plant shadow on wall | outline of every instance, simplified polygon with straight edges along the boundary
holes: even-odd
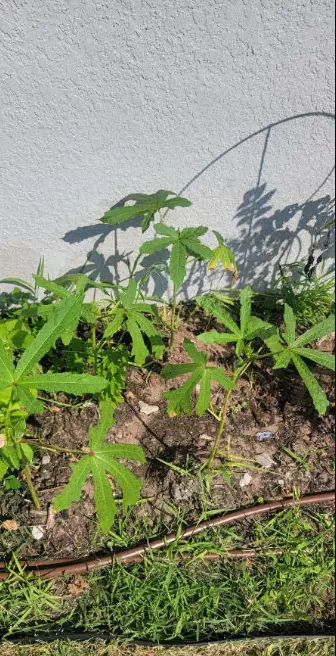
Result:
[[[329,237],[325,228],[333,218],[335,211],[335,201],[330,195],[291,204],[279,209],[274,209],[272,203],[276,190],[267,191],[267,184],[263,183],[245,193],[234,217],[234,221],[239,229],[239,235],[227,242],[235,255],[238,267],[240,285],[259,283],[273,287],[277,282],[282,267],[303,259],[306,263],[310,257],[319,256],[322,252],[324,260],[329,260],[333,256],[335,245],[335,234],[333,230]],[[65,235],[64,240],[71,244],[97,237],[82,266],[72,269],[68,273],[84,273],[94,280],[102,280],[121,284],[128,276],[126,263],[131,267],[132,251],[125,252],[120,249],[118,232],[125,232],[130,228],[140,228],[144,216],[140,215],[134,219],[121,226],[98,224],[76,228]],[[134,273],[134,277],[137,282],[144,281],[144,288],[148,289],[148,280],[151,276],[153,284],[151,292],[154,296],[161,297],[168,292],[167,277],[161,274],[168,264],[169,256],[168,250],[162,250],[160,254],[154,253],[143,258],[139,265],[139,270]],[[207,271],[207,263],[196,261],[190,265],[187,277],[181,289],[181,294],[186,300],[190,300],[190,289],[193,297],[220,285],[221,280],[216,273]],[[113,238],[113,252],[110,256],[100,252],[99,248],[107,238]],[[110,208],[124,207],[128,197]]]
[[[258,280],[272,286],[276,283],[280,268],[291,263],[295,257],[295,262],[307,257],[308,246],[308,257],[323,252],[324,258],[329,259],[334,251],[334,233],[328,238],[323,228],[333,219],[335,210],[335,200],[328,195],[301,203],[294,203],[283,208],[274,210],[271,203],[276,190],[267,191],[266,182],[260,186],[245,192],[242,204],[238,207],[235,218],[240,231],[238,237],[229,241],[230,246],[235,254],[239,271],[239,280],[242,285]]]
[[[334,200],[328,194],[315,198],[335,172],[334,165],[317,188],[313,190],[310,197],[300,202],[294,202],[282,208],[273,209],[276,189],[267,190],[267,182],[262,182],[264,164],[270,137],[278,126],[297,120],[312,119],[335,120],[335,115],[325,112],[309,112],[304,114],[291,116],[271,124],[247,136],[221,153],[190,179],[179,192],[177,196],[182,196],[196,181],[231,152],[257,136],[265,135],[257,177],[256,186],[246,191],[232,221],[239,230],[238,236],[226,242],[234,252],[238,265],[240,286],[249,283],[273,287],[281,273],[281,266],[291,265],[291,257],[297,262],[305,258],[318,257],[322,251],[324,260],[329,260],[334,251],[334,234],[329,241],[323,229],[334,216]],[[120,242],[126,242],[120,235],[130,228],[139,228],[145,219],[140,211],[124,224],[108,225],[102,223],[79,227],[66,233],[62,239],[72,244],[96,238],[82,266],[72,269],[69,273],[84,272],[94,280],[103,280],[120,284],[128,275],[126,263],[131,267],[132,251],[121,252]],[[162,275],[163,269],[168,266],[169,251],[161,251],[158,258],[157,253],[150,254],[141,261],[138,270],[134,272],[135,280],[147,283],[151,275],[153,296],[161,297],[169,293],[166,276]],[[218,274],[209,272],[205,263],[196,261],[189,267],[188,274],[181,288],[181,296],[190,301],[190,288],[193,297],[219,285],[225,273],[219,279]],[[109,211],[124,207],[132,200],[141,207],[142,194],[130,194],[111,207]],[[99,250],[106,239],[113,237],[113,252],[107,256]],[[172,207],[165,210],[162,216],[169,225]]]

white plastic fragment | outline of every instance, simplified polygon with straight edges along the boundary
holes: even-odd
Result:
[[[276,465],[276,462],[266,453],[262,453],[257,455],[254,458],[257,463],[263,467],[267,468],[271,468],[274,465]]]
[[[32,537],[36,540],[40,540],[43,539],[44,535],[44,530],[42,526],[37,525],[32,527],[31,530]]]
[[[271,431],[260,431],[256,433],[256,436],[259,441],[267,440],[271,438],[273,434]]]
[[[251,484],[252,482],[252,477],[247,471],[240,480],[239,483],[240,487],[243,488]]]
[[[150,405],[140,400],[139,401],[139,405],[141,414],[148,416],[152,414],[156,413],[159,411],[159,407],[155,405]]]

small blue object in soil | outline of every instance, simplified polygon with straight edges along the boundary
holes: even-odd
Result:
[[[257,439],[261,441],[270,439],[272,437],[273,433],[270,431],[259,431],[261,432],[257,432],[256,435]]]

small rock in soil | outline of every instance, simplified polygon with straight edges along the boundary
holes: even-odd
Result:
[[[8,519],[10,520],[5,520],[0,526],[2,529],[10,531],[15,531],[19,529],[19,527],[18,523],[14,520],[12,519]]]
[[[42,526],[34,526],[31,528],[31,532],[32,536],[35,540],[39,540],[43,539],[44,535],[44,531]]]
[[[251,484],[252,482],[252,477],[247,471],[240,480],[239,483],[240,487],[243,488]]]
[[[204,433],[199,436],[199,439],[205,441],[213,441],[213,437],[210,436]]]
[[[268,468],[270,468],[274,465],[276,465],[276,462],[266,453],[262,453],[255,456],[255,461],[263,467]]]
[[[51,459],[52,458],[48,455],[43,455],[42,459],[41,460],[42,465],[46,465],[50,463]]]
[[[139,402],[140,412],[145,415],[148,416],[156,413],[159,411],[159,407],[155,405],[150,405],[140,400]]]

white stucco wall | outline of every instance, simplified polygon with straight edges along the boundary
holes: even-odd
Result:
[[[330,210],[328,195],[333,196],[334,120],[333,0],[78,0],[0,0],[0,86],[1,108],[0,133],[0,276],[18,275],[29,277],[43,254],[51,277],[80,266],[100,235],[99,217],[122,197],[134,191],[151,192],[164,187],[178,192],[217,156],[231,150],[195,179],[184,192],[193,202],[193,209],[170,214],[171,222],[200,223],[221,231],[237,250],[244,280],[254,280],[260,272],[262,280],[272,277],[270,258],[294,257],[309,244],[309,228],[323,223]],[[113,255],[116,235],[111,232],[93,256],[91,267],[106,275],[106,255]],[[129,252],[139,244],[139,230],[118,231],[118,251]],[[280,122],[268,132],[267,125]],[[293,119],[298,114],[310,115]]]

